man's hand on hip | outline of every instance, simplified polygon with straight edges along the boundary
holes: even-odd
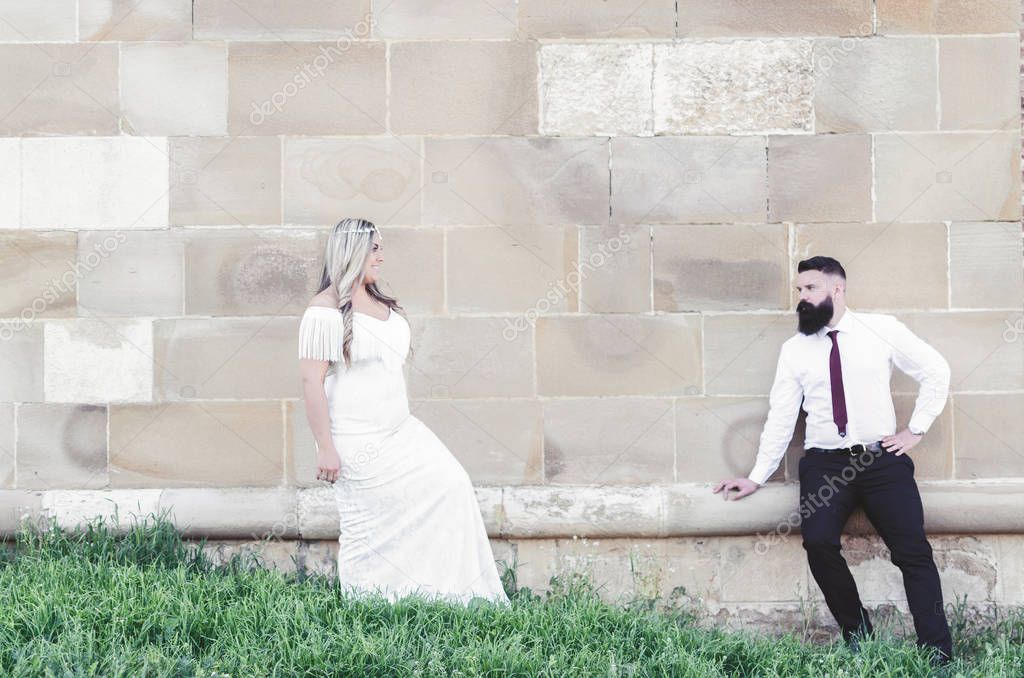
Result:
[[[720,493],[724,491],[723,499],[728,500],[736,500],[741,499],[753,493],[759,489],[760,485],[748,478],[736,478],[723,481],[713,489],[713,493]]]
[[[882,439],[882,445],[887,451],[892,452],[899,456],[907,452],[919,443],[923,436],[914,434],[909,429],[905,429],[892,436],[888,436]]]

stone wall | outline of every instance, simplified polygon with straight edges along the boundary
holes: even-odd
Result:
[[[793,611],[818,595],[795,537],[783,536],[757,549],[792,510],[801,428],[773,487],[738,505],[710,502],[709,483],[751,469],[780,343],[794,332],[792,280],[798,259],[825,252],[845,263],[852,308],[894,313],[948,357],[953,373],[950,402],[914,455],[950,599],[1022,605],[1023,528],[1014,512],[1024,486],[1024,263],[1021,244],[1020,5],[1012,1],[896,0],[757,1],[350,0],[343,2],[57,0],[44,4],[0,1],[0,277],[0,530],[10,536],[25,515],[55,516],[67,524],[110,510],[171,509],[186,534],[231,540],[276,536],[275,555],[315,553],[328,566],[337,522],[329,496],[317,483],[294,355],[298,318],[314,290],[324,235],[342,215],[369,217],[384,229],[387,286],[409,312],[415,352],[407,372],[413,409],[450,447],[476,483],[498,557],[520,562],[520,580],[541,587],[555,570],[591,567],[612,593],[686,590],[716,610]],[[897,573],[872,535],[848,542],[871,600],[900,599]],[[899,421],[907,422],[917,385],[899,374],[892,379]],[[770,574],[779,586],[753,586]]]

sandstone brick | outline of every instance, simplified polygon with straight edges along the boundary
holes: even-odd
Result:
[[[48,135],[117,135],[120,107],[118,96],[118,47],[114,45],[48,44],[44,46],[33,44],[13,45],[0,45],[0,61],[6,66],[0,74],[0,91],[5,92],[7,101],[0,110],[0,134],[5,136]],[[12,30],[9,22],[3,22],[5,31]]]
[[[550,581],[557,571],[556,540],[552,539],[521,539],[512,542],[514,548],[516,567],[516,584],[520,589],[527,588],[536,593],[550,591]]]
[[[1016,36],[1008,37],[947,37],[939,40],[939,64],[941,103],[941,129],[987,129],[1014,130],[1020,127],[1019,89],[1019,44]]]
[[[61,528],[69,530],[80,529],[87,524],[95,524],[99,519],[105,525],[122,534],[132,526],[146,522],[152,524],[157,513],[161,490],[148,489],[144,490],[51,490],[35,493],[41,497],[40,516],[46,520],[54,519]]]
[[[813,54],[815,69],[814,100],[816,133],[833,132],[915,130],[933,130],[937,128],[937,62],[935,41],[930,38],[875,38],[862,39],[828,39],[815,42]]]
[[[483,3],[472,0],[395,0],[384,5],[379,4],[373,8],[374,32],[377,37],[388,39],[463,38],[482,38],[499,39],[516,37],[516,0],[499,0]]]
[[[129,401],[148,401],[152,399],[153,367],[152,360],[153,346],[152,323],[149,319],[113,320],[94,318],[79,318],[70,320],[51,320],[46,323],[44,335],[45,371],[45,399],[49,402],[99,403]]]
[[[285,139],[284,199],[284,221],[290,224],[335,224],[343,215],[356,215],[379,223],[418,224],[420,220],[422,149],[419,137],[388,137],[379,138],[345,139],[306,138]]]
[[[295,349],[298,323],[294,317],[274,318],[185,318],[154,321],[154,396],[159,400],[218,399],[261,399],[302,397]]]
[[[997,535],[993,537],[997,543],[998,563],[998,569],[1001,588],[1001,602],[1006,605],[1019,605],[1024,604],[1024,540],[1018,535]]]
[[[740,37],[762,35],[771,37],[808,35],[825,36],[865,36],[873,33],[872,8],[871,0],[830,0],[805,4],[797,0],[757,0],[753,2],[742,0],[728,0],[712,3],[695,0],[679,0],[678,5],[679,18],[677,32],[680,37]]]
[[[74,42],[76,38],[76,0],[59,0],[47,3],[26,3],[15,0],[6,0],[0,4],[0,42]]]
[[[81,308],[90,315],[109,316],[177,316],[183,312],[183,269],[185,236],[180,230],[162,231],[146,230],[123,232],[115,235],[105,231],[80,231],[77,261],[81,275],[78,284],[78,301]]]
[[[1019,306],[1024,294],[1024,273],[1021,266],[1021,224],[1017,222],[962,222],[950,224],[950,260],[951,304],[953,308],[962,307],[1009,308]]]
[[[281,145],[277,138],[245,137],[192,138],[174,138],[170,143],[171,172],[170,177],[170,223],[181,225],[269,225],[282,223],[281,192]]]
[[[652,276],[651,248],[652,243],[650,226],[618,226],[610,225],[585,227],[581,229],[580,287],[581,309],[587,312],[647,312],[652,310],[651,294]]]
[[[1024,390],[1024,354],[1020,339],[1008,330],[1022,317],[1019,313],[977,311],[949,313],[902,313],[898,315],[913,332],[935,347],[948,361],[952,371],[950,390],[955,393],[965,391]],[[894,369],[897,374],[893,381],[895,390],[917,393],[918,387],[912,379]]]
[[[1024,394],[959,394],[954,397],[955,477],[960,479],[1024,477],[1024,420],[1020,415],[1024,405]]]
[[[939,416],[934,420],[927,433],[916,447],[908,453],[914,462],[915,468],[915,477],[919,480],[944,480],[952,477],[953,467],[953,429],[954,403],[950,401]],[[906,428],[913,412],[916,399],[916,395],[895,395],[893,399],[896,415],[896,431]]]
[[[184,537],[201,537],[216,538],[244,536],[249,539],[267,542],[273,539],[294,539],[298,534],[298,515],[296,494],[291,488],[210,488],[183,487],[166,489],[160,494],[159,511],[167,511],[178,532]]]
[[[599,4],[578,0],[553,3],[542,0],[518,0],[519,30],[529,36],[539,38],[669,38],[674,36],[675,16],[675,3],[670,0],[649,0],[639,5],[629,0],[607,0]]]
[[[620,484],[668,484],[675,480],[675,453],[672,402],[667,399],[631,398],[573,398],[544,401],[544,454],[545,478],[548,483],[595,485]]]
[[[110,483],[112,487],[196,487],[277,486],[283,481],[282,418],[280,402],[190,402],[143,405],[111,405],[110,410],[109,435]],[[202,512],[207,515],[213,515],[206,506]]]
[[[76,234],[67,232],[36,232],[0,231],[0,317],[63,317],[76,315],[76,292],[77,282],[74,270]]]
[[[660,533],[661,525],[651,517],[661,514],[662,498],[660,491],[649,486],[565,487],[522,486],[504,488],[502,533],[527,538],[557,535],[575,535],[592,538],[628,534],[638,537],[654,536]]]
[[[0,488],[7,489],[14,487],[16,458],[15,449],[16,407],[15,403],[0,403]]]
[[[793,313],[772,314],[733,314],[709,315],[704,318],[704,339],[705,355],[704,366],[705,392],[709,395],[767,395],[771,388],[782,343],[797,332],[797,319]]]
[[[21,140],[17,138],[0,138],[0,226],[11,229],[20,227],[21,207]]]
[[[537,44],[529,41],[441,42],[398,42],[390,47],[390,130],[399,134],[447,134],[520,135],[537,133]]]
[[[810,41],[797,40],[737,40],[729,42],[684,42],[654,45],[654,105],[656,134],[706,134],[769,131],[811,131],[813,123],[812,99],[813,81]]]
[[[196,0],[194,4],[194,35],[197,40],[223,39],[252,41],[259,40],[291,41],[337,39],[339,45],[369,36],[371,25],[370,0],[358,0],[340,3],[325,3],[314,0],[297,0],[284,4],[266,0],[250,0],[243,6],[229,0]]]
[[[534,393],[532,333],[528,331],[516,332],[505,319],[455,317],[451,318],[410,318],[414,355],[410,357],[409,394],[411,398],[432,399],[530,396]]]
[[[400,304],[410,313],[442,313],[445,294],[444,273],[444,234],[438,229],[430,229],[391,227],[381,227],[384,262],[380,287],[388,294],[397,298]]]
[[[20,488],[37,489],[62,488],[101,488],[107,485],[107,407],[95,405],[24,403],[18,407],[17,483]]]
[[[796,259],[801,260],[818,254],[838,258],[848,274],[847,299],[851,307],[861,309],[948,308],[947,239],[946,225],[939,223],[906,224],[902,223],[881,224],[800,224],[796,232]],[[916,263],[912,270],[903,264],[911,259]]]
[[[970,2],[970,0],[877,0],[877,33],[882,34],[900,34],[993,33],[1014,32],[1019,29],[1020,7],[1011,0],[993,0],[983,3]]]
[[[765,181],[766,166],[764,138],[751,136],[735,137],[689,137],[658,137],[647,139],[613,139],[611,143],[612,163],[611,182],[612,220],[617,223],[666,223],[763,222],[766,217],[767,195]]]
[[[120,87],[126,132],[147,135],[219,135],[227,133],[227,48],[224,44],[184,43],[140,43],[124,43],[120,48]]]
[[[285,484],[306,488],[323,486],[323,481],[316,480],[317,466],[317,446],[307,418],[307,414],[304,399],[284,401],[285,449]]]
[[[700,321],[696,316],[679,314],[666,316],[567,316],[539,318],[536,329],[538,393],[547,396],[656,395],[680,395],[701,388],[701,336]]]
[[[1020,139],[1016,133],[980,133],[952,134],[880,134],[875,136],[875,173],[876,217],[877,221],[982,220],[1014,220],[1020,217]]]
[[[540,49],[542,133],[548,135],[649,135],[653,133],[651,73],[652,65],[652,49],[651,45],[601,43],[597,44],[547,44]]]
[[[451,312],[483,312],[512,311],[533,317],[540,313],[578,310],[577,293],[573,283],[578,284],[578,232],[575,226],[558,227],[544,226],[450,228],[446,240],[448,307]]]
[[[442,401],[419,401],[412,404],[412,413],[424,422],[445,444],[469,474],[474,484],[495,485],[513,485],[539,483],[543,481],[541,406],[534,400],[446,400]]]
[[[769,221],[870,221],[872,217],[872,172],[870,135],[845,135],[783,136],[768,137],[768,152]]]
[[[724,571],[720,583],[723,601],[744,601],[769,602],[799,600],[807,594],[810,579],[806,561],[806,553],[797,539],[787,539],[775,541],[767,552],[757,548],[760,538],[752,536],[731,538],[722,549],[722,567]],[[766,580],[773,583],[769,586],[765,585]]]
[[[326,134],[349,135],[382,133],[385,129],[385,46],[381,43],[347,42],[341,45],[333,43],[284,43],[232,42],[229,47],[229,130],[232,135]]]
[[[190,40],[192,36],[192,2],[188,0],[165,0],[159,3],[138,3],[131,0],[78,0],[78,28],[80,41],[171,41]]]
[[[22,227],[39,229],[68,228],[121,229],[166,227],[168,222],[168,161],[165,139],[123,136],[99,138],[27,138],[22,140]],[[55,191],[53,186],[74,186],[75,190]]]
[[[0,401],[28,402],[33,401],[40,401],[44,400],[43,344],[44,322],[27,322],[20,320],[0,321]]]
[[[482,139],[428,139],[425,143],[427,169],[431,176],[425,177],[424,221],[436,224],[600,224],[608,221],[608,141],[597,139],[499,138]]]
[[[264,315],[299,314],[309,303],[321,274],[322,246],[326,239],[326,233],[295,231],[241,230],[211,230],[192,231],[185,247],[186,309],[187,314],[216,315]]]
[[[790,299],[788,241],[787,228],[781,225],[723,225],[657,226],[653,230],[654,308],[661,311],[788,309]]]

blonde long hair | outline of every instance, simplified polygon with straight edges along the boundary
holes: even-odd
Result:
[[[346,366],[350,366],[350,347],[353,335],[353,320],[352,298],[354,290],[362,284],[371,297],[388,306],[391,312],[400,312],[402,308],[395,299],[381,291],[376,282],[365,285],[363,273],[366,262],[372,253],[373,235],[379,232],[375,224],[367,220],[355,218],[345,218],[337,223],[328,238],[324,252],[321,279],[317,293],[332,287],[339,300],[339,309],[343,316],[344,331],[343,340],[343,356]]]

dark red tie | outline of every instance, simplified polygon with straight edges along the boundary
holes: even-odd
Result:
[[[834,421],[838,427],[839,435],[845,437],[848,420],[842,376],[840,356],[837,340],[838,330],[832,330],[827,333],[832,341],[832,345],[829,362],[833,413]]]

